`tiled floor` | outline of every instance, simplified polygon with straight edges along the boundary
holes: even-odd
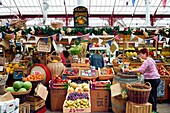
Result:
[[[170,113],[170,101],[167,103],[158,104],[158,112],[161,113]],[[63,113],[61,112],[52,112],[49,110],[48,109],[46,113]],[[110,112],[102,112],[103,113],[112,113]],[[97,113],[96,111],[95,113]],[[100,113],[101,113],[101,112],[100,112]]]

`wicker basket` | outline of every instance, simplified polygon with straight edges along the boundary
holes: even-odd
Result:
[[[31,87],[28,91],[22,92],[11,92],[11,94],[12,94],[14,98],[19,98],[20,102],[20,104],[21,104],[27,101],[28,98],[31,90],[32,89]],[[6,92],[6,91],[5,90],[5,92]]]
[[[51,73],[51,78],[54,76],[59,75],[57,76],[61,76],[62,75],[65,68],[65,67],[61,61],[60,54],[60,52],[58,51],[54,51],[48,56],[49,64],[48,62],[47,66],[49,69]],[[52,58],[53,60],[57,60],[59,62],[52,62]],[[57,55],[52,55],[55,53]]]
[[[146,84],[132,84],[134,85],[127,84],[126,87],[128,95],[130,101],[135,103],[142,104],[149,102],[148,101],[151,89],[151,86],[149,82],[144,83]]]
[[[2,74],[4,75],[0,75],[1,76],[3,77],[1,78],[0,79],[0,86],[5,85],[6,85],[6,82],[8,78],[8,74]]]

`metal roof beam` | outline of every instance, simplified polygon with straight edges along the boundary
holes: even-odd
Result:
[[[131,14],[127,15],[129,14],[115,14],[114,13],[113,18],[132,18],[132,16]],[[110,18],[111,16],[111,14],[105,14],[101,15],[103,14],[97,15],[98,14],[94,15],[96,14],[91,14],[90,17],[99,18]],[[38,18],[43,17],[43,15],[22,15],[23,18]],[[48,17],[51,18],[65,18],[66,15],[65,14],[57,15],[53,15],[49,14]],[[155,18],[170,18],[170,15],[162,14],[159,14],[155,15]],[[0,15],[0,19],[12,18],[11,15]],[[134,18],[145,18],[145,15],[143,14],[144,15],[140,14],[142,15],[134,14],[136,15],[133,15]],[[72,14],[68,14],[68,18],[73,18],[73,15]],[[152,14],[151,17],[153,16]]]

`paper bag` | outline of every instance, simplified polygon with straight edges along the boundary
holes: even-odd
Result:
[[[121,95],[122,91],[122,87],[121,89],[120,83],[116,83],[116,84],[110,86],[111,92],[111,97],[115,97],[116,96]]]
[[[10,92],[5,93],[4,95],[0,96],[0,102],[6,102],[4,101],[14,100],[14,98]]]
[[[48,93],[47,88],[42,84],[38,84],[38,86],[36,87],[34,96],[38,96],[42,98],[44,100],[46,100]]]

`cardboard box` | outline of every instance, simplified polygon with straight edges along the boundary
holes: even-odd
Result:
[[[110,90],[102,89],[98,89],[94,90],[91,90],[90,94],[91,92],[91,102],[92,112],[105,112],[109,110],[110,95]]]
[[[19,100],[17,97],[15,100],[9,91],[8,93],[6,93],[0,97],[0,113],[6,113],[4,112],[9,113],[19,113]]]

